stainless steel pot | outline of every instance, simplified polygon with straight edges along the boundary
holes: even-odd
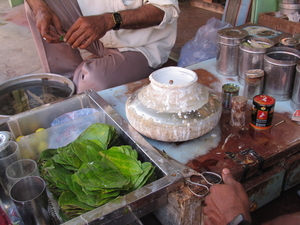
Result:
[[[275,47],[268,49],[264,57],[264,65],[265,77],[264,90],[264,94],[269,95],[276,99],[276,100],[281,101],[290,100],[293,89],[293,84],[296,70],[296,66],[300,58],[300,52],[295,49],[287,47]]]

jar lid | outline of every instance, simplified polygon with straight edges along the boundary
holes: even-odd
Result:
[[[259,104],[263,105],[268,106],[275,104],[275,100],[276,101],[273,97],[266,95],[258,95],[254,97],[253,100],[254,101]]]
[[[264,76],[264,70],[260,69],[250,69],[252,70],[247,70],[246,72],[246,76],[253,77],[260,77]]]
[[[285,46],[291,46],[291,47],[295,46],[299,44],[299,39],[298,39],[294,37],[289,37],[285,38],[282,38],[280,41],[281,44]]]
[[[219,41],[219,42],[225,44],[233,44],[238,45],[242,39],[246,37],[248,34],[248,32],[246,30],[237,28],[225,28],[218,31]]]

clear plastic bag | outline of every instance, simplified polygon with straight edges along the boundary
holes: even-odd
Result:
[[[55,119],[53,121],[51,124],[51,126],[54,126],[59,125],[84,116],[87,116],[96,112],[98,112],[99,111],[93,108],[84,108],[82,109],[66,113]]]
[[[195,37],[189,41],[182,47],[178,64],[179,67],[184,67],[206,60],[216,57],[217,53],[217,41],[218,37],[217,33],[220,29],[232,27],[232,25],[226,22],[221,21],[212,16],[207,22],[205,26],[200,27],[197,32]]]

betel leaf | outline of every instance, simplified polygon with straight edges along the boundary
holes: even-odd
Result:
[[[49,178],[46,180],[50,180],[52,184],[53,183],[54,183],[56,187],[57,187],[64,190],[68,190],[68,186],[66,181],[66,177],[71,175],[74,174],[70,171],[66,169],[60,164],[56,163],[53,159],[50,159],[44,164],[41,171],[41,175],[43,176],[47,176]]]
[[[74,142],[81,142],[85,140],[96,140],[96,139],[103,143],[103,144],[106,150],[112,143],[113,143],[119,139],[119,135],[116,130],[115,127],[107,124],[96,123],[91,125],[76,138]]]
[[[126,184],[128,184],[130,180],[117,171],[110,167],[105,164],[98,162],[94,162],[88,163],[84,163],[80,169],[72,176],[73,181],[85,187],[86,189],[91,190],[100,190],[105,188],[112,189],[119,189],[123,188]]]
[[[61,207],[61,209],[72,208],[75,206],[78,209],[84,210],[88,211],[94,209],[94,207],[92,207],[86,204],[79,201],[77,197],[73,192],[69,190],[62,193],[58,201],[58,202]]]
[[[43,151],[42,151],[40,155],[39,162],[46,161],[50,159],[55,155],[57,154],[57,149],[47,149]]]
[[[73,151],[72,146],[73,145],[68,145],[57,149],[58,154],[57,154],[52,158],[56,163],[60,163],[61,164],[66,168],[70,170],[77,170],[82,164],[82,162]]]
[[[108,149],[111,152],[120,152],[133,158],[133,159],[137,159],[138,158],[138,154],[136,150],[135,150],[129,145],[123,145],[121,146],[114,146]]]
[[[111,150],[107,150],[105,151],[99,152],[100,155],[110,161],[118,168],[121,173],[128,177],[143,173],[143,170],[142,170],[140,161],[137,160],[125,154],[120,151],[114,151],[116,150],[110,151]]]
[[[143,173],[139,175],[135,176],[132,177],[133,190],[135,190],[145,185],[145,184],[155,180],[154,171],[155,167],[149,162],[143,162],[142,165]],[[153,177],[152,178],[152,179],[149,178]]]
[[[102,150],[103,152],[103,146],[100,146],[101,142],[100,142],[96,144],[95,142],[88,140],[86,140],[84,141],[71,144],[70,147],[74,153],[82,162],[82,163],[86,163],[101,160],[102,158],[98,152]]]
[[[102,195],[101,191],[95,192],[97,191],[87,193],[85,192],[84,187],[74,182],[72,178],[71,178],[67,180],[67,182],[71,191],[75,193],[79,201],[91,206],[95,207],[99,206],[99,205],[102,200]]]

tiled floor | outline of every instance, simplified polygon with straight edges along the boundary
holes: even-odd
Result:
[[[24,6],[22,5],[12,8],[9,5],[7,0],[0,0],[0,82],[22,75],[42,72],[41,66],[33,43],[24,12]],[[172,52],[172,57],[178,59],[181,47],[188,41],[194,37],[198,29],[205,24],[208,19],[214,17],[221,19],[223,15],[198,8],[190,5],[190,0],[180,1],[181,12],[178,24],[178,35],[177,40]],[[300,211],[300,198],[296,192],[300,189],[300,185],[299,185],[283,193],[280,197],[253,213],[253,224],[259,224],[276,216],[287,213],[298,211]],[[151,225],[155,225],[156,223],[152,221]]]

